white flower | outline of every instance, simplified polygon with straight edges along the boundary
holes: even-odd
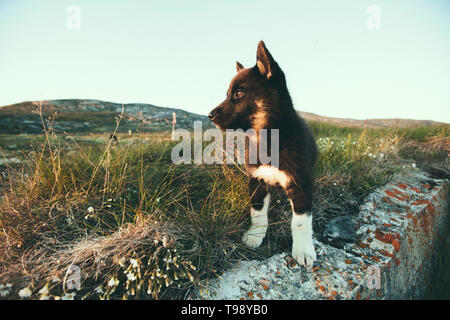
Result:
[[[5,284],[7,285],[1,284],[0,285],[0,297],[4,297],[8,295],[10,292],[10,288],[11,290],[12,284],[10,283]]]
[[[109,281],[108,284],[109,287],[117,286],[119,282],[119,280],[114,278],[113,276]]]
[[[382,154],[381,152],[379,155],[380,158],[383,158],[384,156],[383,152]]]
[[[39,290],[39,294],[43,295],[47,295],[49,293],[48,289],[48,285],[46,285],[41,289]]]
[[[74,300],[75,294],[76,293],[66,293],[65,295],[61,297],[61,300]]]
[[[103,294],[104,292],[101,286],[98,286],[93,290],[97,293]]]
[[[136,280],[136,276],[132,273],[127,273],[127,279],[131,281],[132,281]]]
[[[4,297],[8,295],[9,293],[9,289],[6,289],[0,288],[0,297]]]
[[[91,206],[87,208],[87,210],[90,214],[94,213],[94,208]]]
[[[130,264],[135,268],[139,267],[138,266],[138,263],[136,259],[130,258]]]
[[[26,287],[22,289],[18,292],[19,297],[26,298],[31,296],[32,292],[29,287]]]
[[[412,167],[415,168],[416,168],[416,164],[414,163],[412,163]]]

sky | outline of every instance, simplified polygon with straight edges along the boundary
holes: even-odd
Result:
[[[262,40],[285,73],[288,87],[296,109],[327,116],[361,119],[372,118],[402,118],[435,120],[450,123],[450,0],[353,0],[239,1],[235,0],[219,1],[70,0],[0,0],[0,106],[31,100],[70,99],[96,99],[121,103],[148,103],[160,106],[174,107],[205,115],[223,100],[230,81],[236,73],[235,61],[239,61],[246,67],[255,66],[257,43]],[[74,28],[75,14],[67,9],[73,5],[79,8],[79,28]]]

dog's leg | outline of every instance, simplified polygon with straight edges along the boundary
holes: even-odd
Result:
[[[267,190],[267,185],[264,183],[260,183],[257,179],[251,178],[249,184],[249,190],[251,198],[251,225],[248,231],[245,232],[242,238],[242,240],[248,247],[252,248],[256,248],[260,246],[266,234],[267,229],[268,225],[268,216],[267,216],[270,200],[270,194]]]
[[[313,232],[312,227],[311,199],[311,196],[307,196],[302,190],[297,187],[295,187],[287,191],[291,203],[293,214],[291,224],[291,228],[293,241],[292,246],[292,257],[301,265],[308,266],[312,266],[314,261],[316,260],[316,254],[314,248],[312,237]]]

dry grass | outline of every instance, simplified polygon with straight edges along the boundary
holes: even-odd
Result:
[[[122,299],[135,298],[165,299],[184,298],[194,288],[221,273],[238,259],[260,259],[290,249],[290,205],[281,190],[273,190],[268,234],[261,247],[251,251],[241,244],[240,237],[248,226],[249,196],[247,192],[247,178],[240,167],[233,165],[174,165],[170,159],[171,142],[161,136],[140,134],[137,139],[122,140],[115,146],[107,136],[94,137],[107,142],[81,146],[73,136],[63,142],[52,131],[53,119],[41,118],[44,129],[41,148],[32,151],[22,166],[7,167],[0,183],[3,187],[0,208],[0,284],[13,283],[9,297],[16,298],[20,289],[28,288],[32,298]],[[359,203],[373,189],[387,182],[392,174],[411,164],[397,156],[406,136],[420,136],[420,141],[429,138],[423,128],[416,132],[389,132],[382,134],[376,131],[323,127],[319,130],[312,124],[319,145],[320,155],[315,174],[316,186],[314,197],[314,231],[319,236],[327,221],[335,216],[357,212]],[[82,288],[74,293],[66,290],[67,270],[72,264],[81,267]],[[433,143],[449,139],[444,129],[442,135],[436,137]]]
[[[178,288],[180,294],[183,285],[197,281],[192,274],[195,268],[190,262],[179,256],[174,245],[173,234],[175,228],[157,224],[153,219],[144,219],[123,226],[109,237],[88,236],[83,239],[51,249],[43,247],[33,251],[33,256],[26,256],[18,266],[10,266],[9,272],[13,271],[20,272],[31,279],[28,286],[33,292],[33,296],[43,299],[68,297],[75,292],[79,298],[97,298],[101,299],[146,297],[163,298],[169,288],[172,287],[172,296],[175,296],[174,288]],[[82,269],[80,291],[69,290],[66,283],[71,265]]]

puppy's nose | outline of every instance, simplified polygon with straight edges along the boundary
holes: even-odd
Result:
[[[209,119],[212,121],[217,115],[217,111],[214,110],[212,111],[208,114]]]

